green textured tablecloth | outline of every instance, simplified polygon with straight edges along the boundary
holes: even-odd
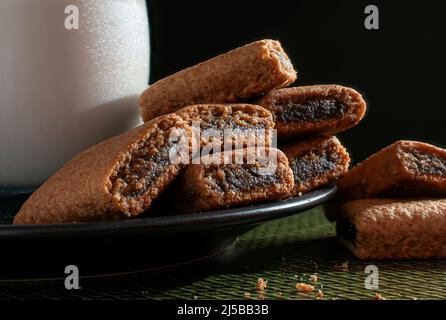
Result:
[[[427,261],[385,262],[367,262],[355,260],[334,238],[334,226],[324,219],[322,212],[319,208],[302,214],[266,223],[239,238],[233,249],[209,262],[184,269],[155,274],[151,273],[100,279],[81,279],[81,289],[68,291],[64,287],[63,281],[47,282],[30,282],[0,283],[0,298],[99,299],[259,299],[259,293],[255,288],[259,276],[268,281],[268,286],[260,298],[271,299],[315,299],[317,290],[321,289],[325,299],[374,299],[377,292],[387,299],[446,299],[446,261],[438,260]],[[364,286],[365,277],[364,268],[370,264],[376,265],[379,270],[379,290],[367,290]],[[299,292],[295,287],[298,282],[308,283],[315,286],[315,292],[304,294]],[[341,270],[336,266],[348,260],[348,270]],[[319,280],[315,283],[309,282],[309,277],[316,273]]]

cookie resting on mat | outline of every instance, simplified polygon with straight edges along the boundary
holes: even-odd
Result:
[[[242,102],[277,88],[285,87],[296,80],[296,73],[289,59],[278,41],[270,40],[261,40],[233,50],[164,78],[151,85],[141,96],[140,102],[143,118],[147,121],[163,114],[171,113],[185,106],[196,104]]]
[[[397,141],[368,158],[354,167],[343,177],[338,182],[338,192],[326,211],[327,217],[331,220],[336,220],[338,214],[336,208],[337,204],[356,199],[371,198],[395,197],[399,198],[406,197],[426,196],[431,197],[446,196],[446,150],[425,143],[412,141]]]
[[[349,154],[336,137],[314,137],[307,140],[292,143],[280,148],[288,158],[290,166],[293,171],[294,177],[294,187],[292,190],[292,195],[296,195],[310,191],[331,181],[335,180],[345,174],[348,170],[350,159]]]
[[[363,259],[413,259],[446,258],[446,199],[415,199],[411,200],[391,199],[364,199],[348,202],[341,207],[343,218],[337,222],[336,228],[339,239],[349,248],[356,257]]]
[[[179,143],[190,143],[192,132],[186,122],[177,115],[171,114],[156,119],[132,130],[98,144],[80,153],[59,170],[34,192],[22,207],[14,219],[15,224],[63,223],[115,219],[121,219],[135,217],[147,209],[155,198],[162,192],[177,175],[183,165],[179,164],[173,164],[170,160],[170,156],[176,149]],[[174,136],[180,136],[186,139],[170,139],[171,132]]]
[[[272,148],[245,148],[202,157],[200,164],[192,164],[187,167],[182,175],[176,182],[175,194],[181,196],[176,201],[176,212],[187,213],[220,209],[282,199],[289,196],[294,184],[293,175],[286,157],[280,150]]]
[[[292,137],[314,134],[327,135],[332,135],[338,133],[354,126],[364,117],[366,109],[366,104],[361,95],[354,89],[337,85],[315,85],[313,86],[294,87],[274,90],[259,99],[256,103],[271,111],[273,115],[279,139],[286,139]]]
[[[222,151],[225,145],[232,149],[236,149],[245,147],[249,144],[253,147],[258,145],[265,146],[270,146],[269,136],[273,133],[274,124],[271,113],[267,110],[257,105],[243,104],[205,104],[203,105],[194,105],[183,108],[177,111],[176,114],[183,118],[191,126],[198,123],[200,131],[194,133],[196,145],[202,148],[214,146],[218,147],[218,151]],[[225,138],[225,129],[227,133]]]

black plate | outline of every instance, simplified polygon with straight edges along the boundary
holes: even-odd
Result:
[[[0,279],[63,277],[65,266],[75,264],[83,276],[88,276],[163,269],[198,261],[223,251],[232,245],[236,237],[249,230],[261,222],[279,218],[305,211],[321,204],[333,196],[336,191],[336,184],[331,184],[299,197],[253,206],[186,215],[178,215],[143,218],[121,221],[69,224],[39,225],[10,225],[13,217],[29,194],[22,194],[0,198],[0,238],[2,261],[0,265]]]

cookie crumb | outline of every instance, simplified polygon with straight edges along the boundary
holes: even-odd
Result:
[[[318,280],[318,276],[315,274],[314,274],[310,276],[309,281],[312,282],[317,282]]]
[[[259,291],[264,291],[262,290],[266,289],[267,285],[267,281],[266,281],[262,278],[258,278],[256,286],[256,290]]]
[[[323,299],[324,295],[322,291],[323,290],[318,290],[317,294],[316,295],[316,299],[321,300]]]
[[[244,295],[245,298],[250,298],[251,296],[252,295],[248,292],[245,292]]]
[[[380,293],[376,293],[375,296],[375,300],[385,300],[384,296],[383,298],[382,295]]]
[[[314,286],[303,283],[297,283],[296,285],[296,289],[298,289],[298,291],[303,292],[312,292],[316,289],[315,288]]]
[[[258,295],[258,300],[265,300],[265,295],[262,293]]]

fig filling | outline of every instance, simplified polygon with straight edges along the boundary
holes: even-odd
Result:
[[[336,224],[336,231],[339,237],[351,243],[354,243],[357,235],[357,230],[355,226],[346,219],[340,219]]]
[[[122,212],[130,213],[141,212],[150,205],[152,198],[153,188],[159,188],[157,184],[160,178],[168,169],[170,165],[170,160],[169,155],[175,147],[178,141],[169,141],[169,134],[165,133],[161,129],[157,128],[150,138],[140,143],[131,153],[110,178],[112,186],[110,191],[117,203],[119,208]]]
[[[446,177],[446,158],[440,156],[432,153],[426,153],[419,151],[413,151],[407,153],[406,164],[409,169],[423,175],[436,175],[442,177]]]
[[[296,184],[303,184],[310,180],[318,177],[325,174],[330,171],[335,169],[337,165],[337,158],[335,153],[330,153],[326,150],[312,150],[308,152],[300,155],[296,157],[290,161],[290,166],[293,172]]]
[[[211,180],[214,186],[216,192],[226,193],[227,192],[249,192],[256,188],[266,188],[279,182],[280,178],[276,173],[270,174],[265,174],[260,172],[259,167],[254,164],[238,165],[228,165],[213,165],[207,168],[204,175],[205,179]]]
[[[276,120],[287,122],[291,121],[296,122],[312,122],[330,119],[335,119],[342,118],[347,111],[347,107],[346,104],[335,99],[330,99],[313,98],[302,101],[291,102],[283,106],[282,110],[275,115]]]

